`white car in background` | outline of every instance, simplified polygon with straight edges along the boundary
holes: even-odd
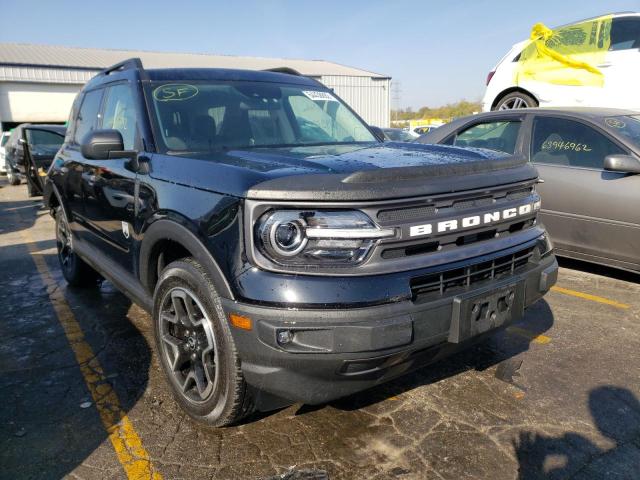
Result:
[[[10,132],[1,132],[0,139],[0,174],[7,175],[7,166],[5,156],[5,146],[8,141],[10,136]]]
[[[578,45],[577,53],[570,55],[571,60],[589,64],[595,60],[601,81],[599,85],[567,81],[562,82],[548,81],[550,77],[569,79],[577,71],[557,61],[538,62],[545,69],[543,75],[517,76],[523,65],[521,57],[532,41],[528,40],[515,44],[488,75],[486,91],[482,101],[483,111],[534,107],[579,106],[620,108],[640,110],[640,90],[637,85],[640,80],[640,13],[619,13],[608,16],[584,20],[553,29],[554,38],[546,42],[546,46],[553,48],[555,42],[561,41],[568,50],[574,45]],[[597,37],[595,50],[591,51],[578,43],[572,44],[576,40],[586,43],[589,34]],[[602,37],[610,42],[608,48],[603,47]],[[527,66],[535,70],[536,64],[532,63]],[[596,53],[598,44],[602,49]]]

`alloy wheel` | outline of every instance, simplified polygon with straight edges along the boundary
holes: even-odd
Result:
[[[217,355],[212,324],[200,302],[193,293],[183,287],[175,287],[167,292],[163,300],[160,315],[160,334],[162,354],[175,382],[185,398],[194,403],[201,403],[206,401],[215,389],[218,378],[216,373]]]
[[[57,246],[59,259],[63,268],[68,268],[74,254],[72,248],[71,234],[66,220],[63,213],[59,217],[56,233]]]
[[[530,107],[525,100],[519,97],[512,97],[507,100],[501,104],[498,110],[506,110],[524,108],[528,108]]]

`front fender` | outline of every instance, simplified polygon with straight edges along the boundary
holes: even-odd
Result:
[[[236,300],[227,279],[216,261],[204,245],[204,241],[195,233],[175,219],[169,218],[162,218],[151,223],[145,231],[140,249],[139,264],[140,280],[144,287],[153,295],[154,273],[151,269],[156,267],[154,256],[159,253],[154,249],[162,240],[168,240],[178,243],[191,252],[196,261],[200,263],[210,276],[220,296],[232,300]]]

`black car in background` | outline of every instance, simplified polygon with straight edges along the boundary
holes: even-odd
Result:
[[[20,125],[13,130],[5,148],[5,155],[7,167],[7,176],[11,185],[19,185],[24,177],[27,183],[28,191],[30,196],[41,195],[43,190],[43,180],[55,155],[63,144],[66,131],[66,127],[60,125],[30,124],[26,123]]]
[[[629,110],[573,107],[565,108],[524,109],[491,112],[461,118],[420,137],[416,142],[424,144],[439,144],[502,152],[526,158],[538,169],[542,182],[536,187],[542,198],[541,219],[551,235],[558,256],[564,256],[632,271],[640,272],[640,146],[640,113]]]

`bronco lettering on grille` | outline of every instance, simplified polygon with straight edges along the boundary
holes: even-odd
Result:
[[[442,233],[455,231],[495,223],[503,220],[507,220],[526,215],[539,210],[541,205],[540,201],[526,204],[497,211],[489,212],[482,214],[454,219],[448,219],[436,222],[411,226],[409,233],[410,237],[429,235],[435,233]]]

